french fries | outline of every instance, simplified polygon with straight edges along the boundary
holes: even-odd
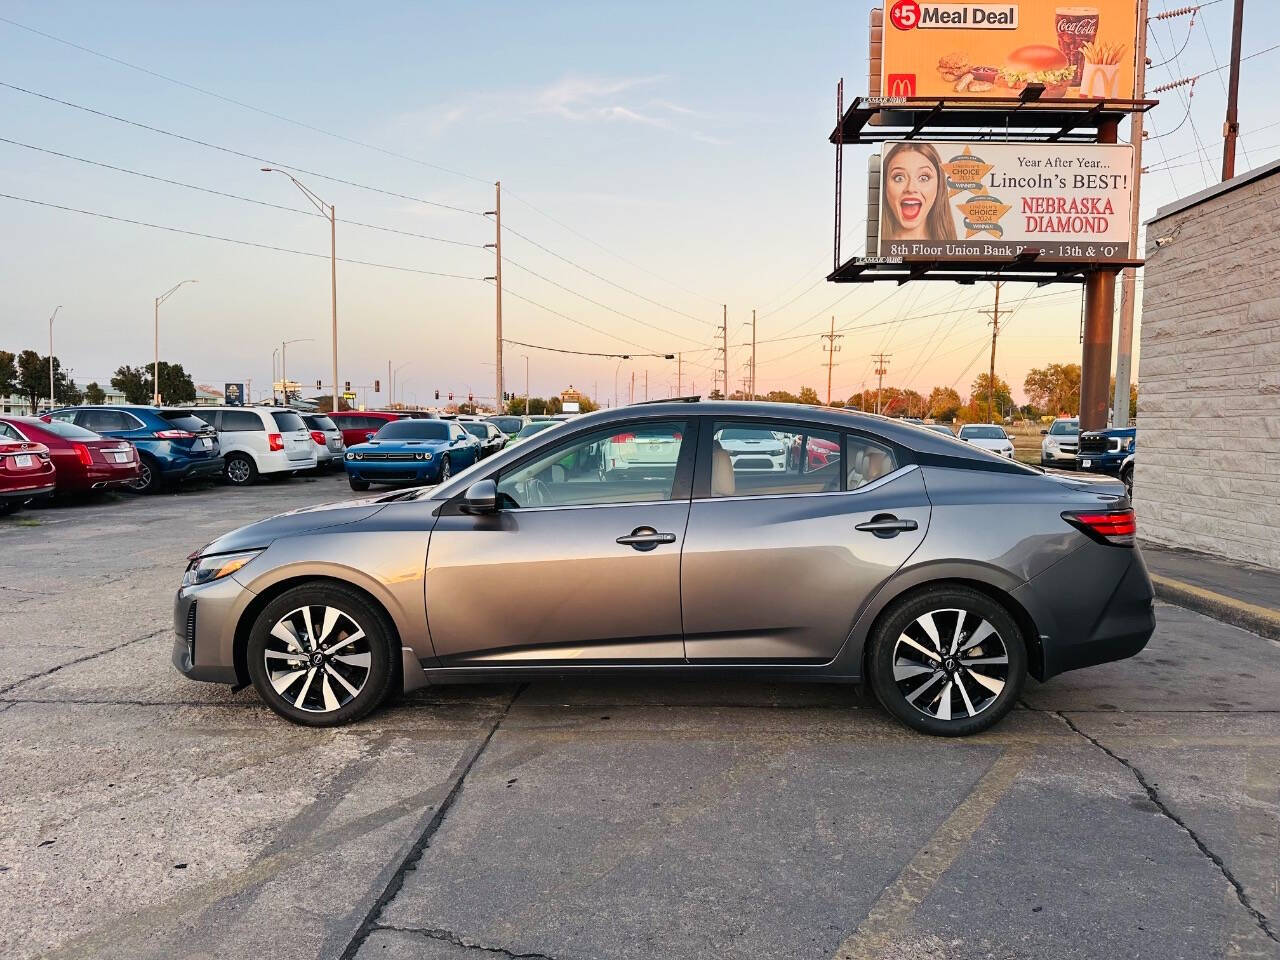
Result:
[[[1113,65],[1119,63],[1127,50],[1127,45],[1119,42],[1090,42],[1081,47],[1083,62],[1102,65]]]

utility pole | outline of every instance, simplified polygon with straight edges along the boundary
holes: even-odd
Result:
[[[1111,272],[1091,271],[1085,275],[1084,340],[1082,351],[1082,363],[1080,417],[1080,431],[1104,429],[1108,420],[1112,342],[1114,333],[1115,277]],[[1118,141],[1118,121],[1113,118],[1101,120],[1098,129],[1098,142],[1114,144]]]
[[[677,383],[676,396],[682,396],[682,353],[677,353]]]
[[[54,320],[61,307],[59,304],[51,315],[48,322],[49,334],[49,342],[50,398],[50,410],[55,409],[55,386],[53,336],[53,326]],[[33,409],[31,413],[34,416],[38,416],[38,410]]]
[[[992,334],[988,390],[988,404],[989,422],[995,422],[995,407],[994,403],[995,389],[995,365],[996,347],[999,330],[1000,308],[1000,293],[1002,281],[996,280],[994,309],[979,311],[991,316]]]
[[[1116,384],[1111,417],[1113,427],[1128,426],[1130,385],[1132,381],[1132,355],[1136,286],[1136,269],[1127,267],[1122,274],[1120,319],[1117,339]],[[1145,113],[1136,110],[1131,116],[1130,140],[1133,152],[1132,194],[1130,216],[1130,256],[1136,256],[1140,216],[1139,212]],[[1135,64],[1135,88],[1139,97],[1145,94],[1146,47],[1148,0],[1139,0],[1138,9],[1137,54]]]
[[[1224,135],[1222,177],[1224,181],[1233,178],[1235,174],[1235,153],[1239,130],[1237,110],[1241,55],[1241,47],[1244,0],[1235,0],[1226,119],[1224,125]]]
[[[496,297],[496,311],[495,315],[496,331],[496,383],[495,392],[496,402],[500,404],[503,393],[503,341],[502,318],[502,276],[501,231],[501,184],[499,180],[495,184],[495,209],[486,213],[495,217],[495,242],[484,246],[495,250],[495,275],[486,279],[495,281]]]
[[[394,399],[394,386],[392,366],[392,361],[388,359],[388,396],[392,402]],[[389,401],[388,408],[391,405]]]
[[[729,384],[728,373],[727,325],[727,305],[722,305],[723,314],[722,319],[722,329],[723,377],[722,381],[723,387],[723,399],[728,399],[728,388]]]
[[[881,412],[881,396],[883,377],[887,372],[888,368],[888,360],[893,355],[879,354],[872,355],[876,365],[874,371],[878,378],[876,399],[874,412],[878,414]]]
[[[635,388],[635,372],[633,369],[630,373],[629,397],[628,402],[630,404],[634,404]]]
[[[649,372],[646,367],[644,374],[644,397],[645,401],[649,401]]]
[[[836,334],[834,328],[835,317],[832,316],[830,333],[821,335],[821,339],[828,341],[824,345],[824,350],[828,356],[828,374],[827,405],[831,406],[832,392],[832,374],[834,354],[842,348],[836,341],[842,339],[843,335]]]
[[[754,401],[757,395],[756,382],[756,311],[753,307],[752,316],[752,345],[751,362],[750,385],[750,399]]]

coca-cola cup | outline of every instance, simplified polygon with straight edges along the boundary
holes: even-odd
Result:
[[[1055,22],[1059,49],[1074,70],[1069,86],[1080,86],[1083,66],[1082,48],[1087,44],[1095,41],[1098,33],[1099,19],[1099,12],[1097,8],[1085,7],[1058,7],[1055,12]]]

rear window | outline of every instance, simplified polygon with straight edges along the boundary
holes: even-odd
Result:
[[[209,429],[209,423],[198,417],[184,411],[176,411],[167,410],[159,412],[162,417],[176,428],[195,433],[203,432]]]
[[[510,416],[508,417],[498,417],[492,418],[488,421],[494,424],[497,428],[505,433],[514,433],[521,429],[523,422],[520,417]]]
[[[63,421],[54,420],[40,425],[41,429],[67,439],[97,439],[98,435],[91,431]]]
[[[289,432],[306,430],[306,426],[302,419],[298,414],[288,411],[273,411],[271,415],[275,421],[278,428],[283,432]]]
[[[377,440],[448,440],[450,436],[449,423],[436,420],[404,419],[387,423],[376,434]]]
[[[222,432],[226,433],[239,432],[263,432],[265,428],[261,418],[257,413],[245,410],[227,410],[222,413],[221,426]]]
[[[337,429],[336,425],[328,416],[320,415],[311,415],[303,418],[309,428],[316,430],[327,431],[332,431]]]

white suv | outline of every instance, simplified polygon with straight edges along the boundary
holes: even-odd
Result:
[[[314,469],[317,465],[316,446],[305,423],[297,412],[286,408],[262,407],[191,407],[184,410],[211,424],[218,433],[221,449],[224,455],[224,476],[232,485],[248,485],[261,474],[281,474]]]
[[[1048,466],[1061,462],[1065,462],[1074,468],[1078,446],[1079,424],[1078,418],[1056,418],[1048,430],[1041,430],[1042,439],[1041,466]]]

